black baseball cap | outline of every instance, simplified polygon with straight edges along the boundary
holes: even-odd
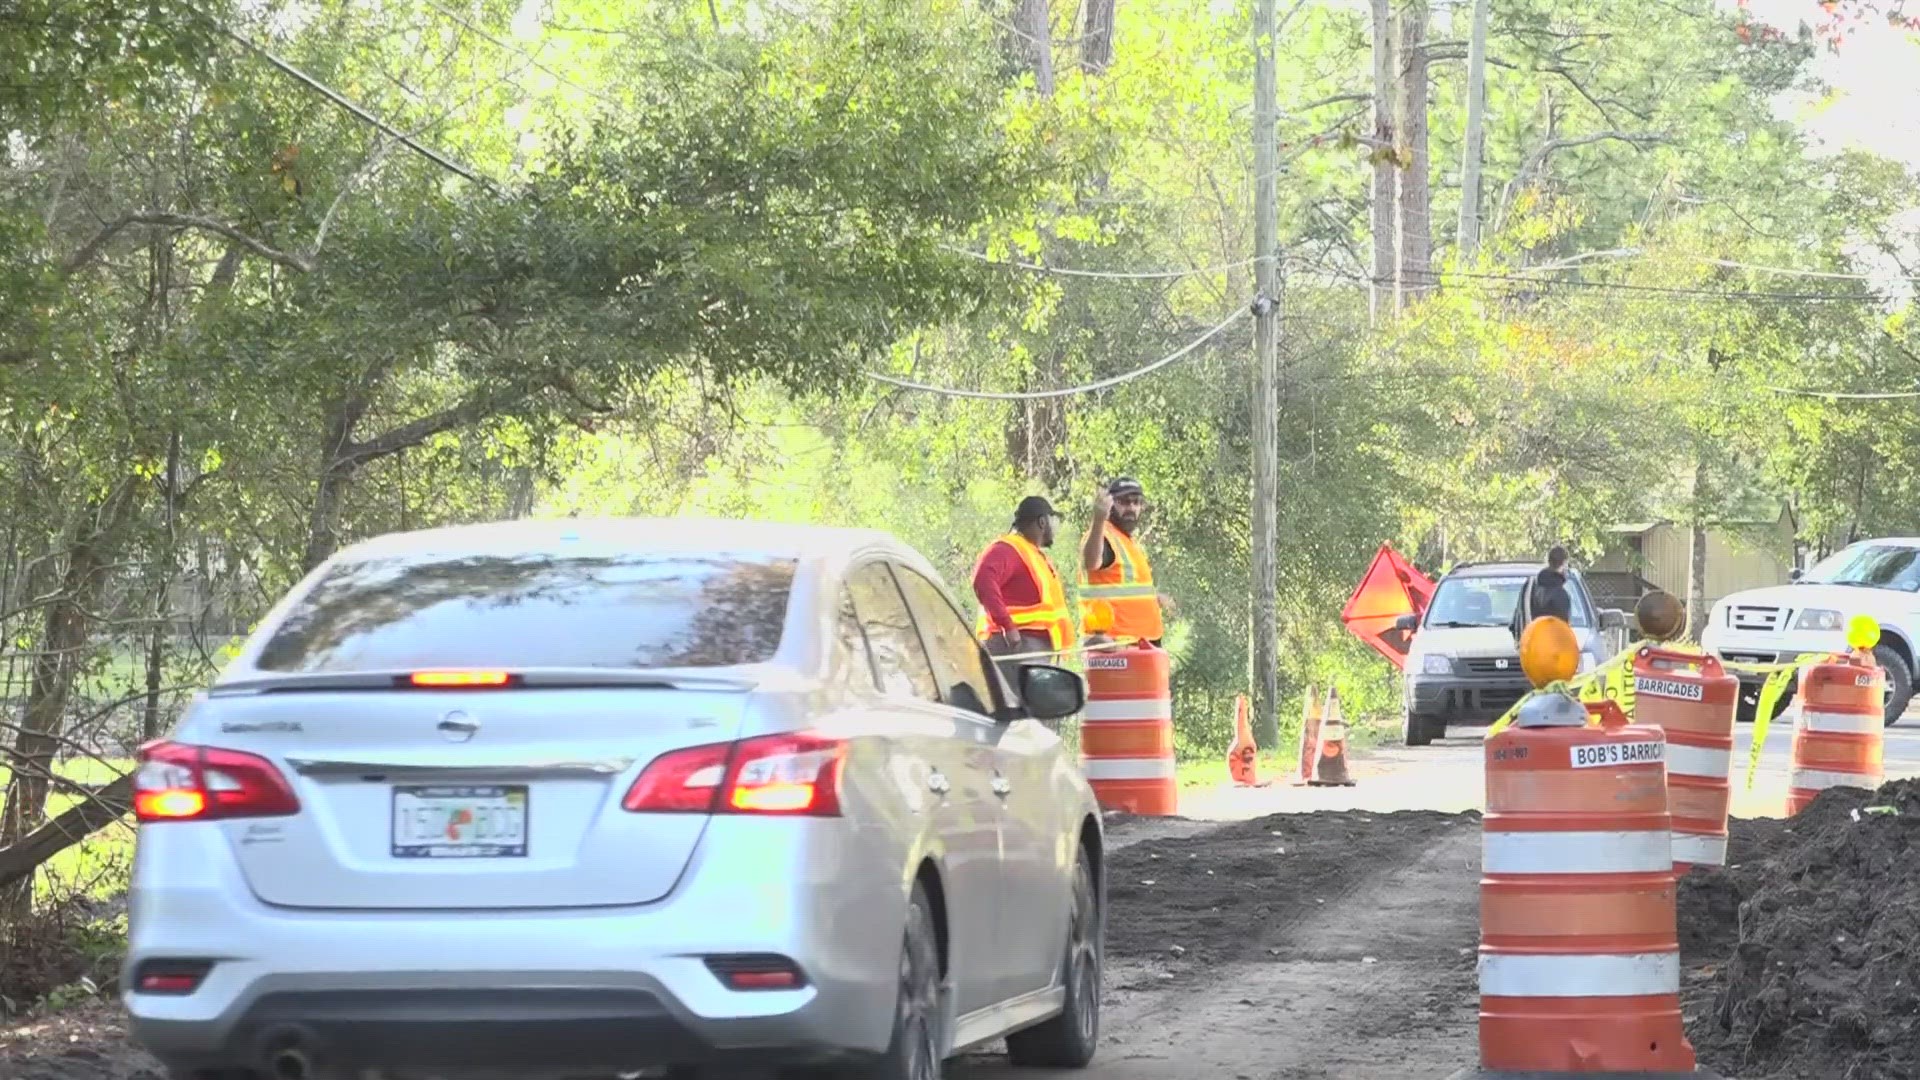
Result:
[[[1049,517],[1061,517],[1046,498],[1038,496],[1028,496],[1018,503],[1013,523],[1017,526]]]
[[[1122,476],[1111,480],[1108,486],[1108,494],[1117,497],[1130,494],[1144,496],[1144,488],[1137,479],[1127,476]]]

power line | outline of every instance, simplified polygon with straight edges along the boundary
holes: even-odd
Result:
[[[1248,315],[1250,310],[1242,307],[1197,338],[1170,355],[1120,375],[1078,386],[1038,391],[1016,392],[993,392],[938,386],[916,382],[873,371],[863,372],[868,379],[901,388],[935,394],[940,396],[972,400],[1021,401],[1060,398],[1107,389],[1145,376],[1179,361]]]
[[[1777,394],[1839,400],[1887,400],[1920,398],[1920,390],[1899,392],[1852,392],[1808,390],[1768,385],[1767,390]]]
[[[996,259],[989,255],[954,245],[941,245],[943,249],[994,266],[1058,276],[1121,280],[1164,280],[1223,273],[1252,266],[1262,260],[1253,258],[1215,266],[1198,268],[1133,271],[1113,271],[1091,270],[1052,266],[1015,260]]]
[[[313,77],[223,22],[192,5],[184,5],[187,9],[208,22],[221,32],[265,60],[274,67],[327,99],[354,117],[371,126],[449,172],[496,191],[494,183],[468,167],[417,141],[352,100]]]

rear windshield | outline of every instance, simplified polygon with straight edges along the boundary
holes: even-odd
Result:
[[[1510,624],[1522,592],[1532,584],[1532,577],[1465,576],[1444,578],[1438,587],[1426,617],[1425,626],[1443,628],[1480,627],[1504,627]],[[1592,620],[1581,591],[1569,577],[1568,590],[1572,603],[1570,625],[1579,628],[1591,627]]]
[[[560,667],[715,667],[771,660],[780,643],[795,567],[794,560],[753,555],[605,554],[571,556],[530,554],[376,558],[340,565],[318,583],[276,630],[256,660],[259,669],[296,674],[479,667],[513,670]]]

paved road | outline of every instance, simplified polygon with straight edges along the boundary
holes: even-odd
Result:
[[[1353,771],[1357,785],[1351,788],[1297,788],[1280,784],[1262,789],[1190,790],[1182,794],[1181,813],[1186,817],[1213,820],[1241,820],[1278,812],[1351,809],[1384,812],[1416,809],[1448,811],[1483,809],[1482,767],[1484,727],[1455,726],[1446,739],[1426,748],[1383,747],[1353,755]],[[1752,741],[1752,725],[1740,725],[1736,737],[1736,768],[1733,814],[1744,817],[1778,817],[1784,815],[1791,735],[1790,716],[1773,723],[1751,789],[1742,783]],[[1911,710],[1899,725],[1886,729],[1885,766],[1888,779],[1920,777],[1920,715]]]

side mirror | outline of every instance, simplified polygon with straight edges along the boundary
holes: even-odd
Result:
[[[1019,693],[1030,717],[1041,720],[1056,720],[1073,715],[1084,707],[1087,695],[1086,684],[1079,674],[1059,666],[1032,664],[1021,667],[1019,673]]]
[[[1418,629],[1420,616],[1416,614],[1406,614],[1397,618],[1393,624],[1393,628],[1400,631],[1412,633]]]
[[[1802,580],[1805,573],[1803,569],[1796,567],[1789,572],[1789,580],[1796,583]]]
[[[1601,628],[1610,630],[1627,628],[1627,617],[1625,612],[1619,609],[1603,609],[1599,612]]]

